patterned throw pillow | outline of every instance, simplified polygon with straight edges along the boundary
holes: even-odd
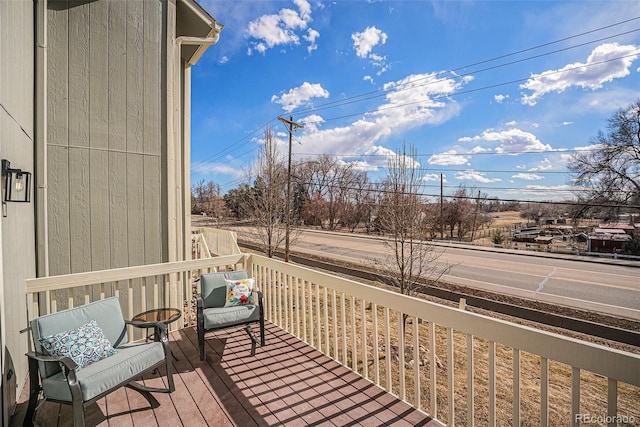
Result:
[[[227,296],[225,306],[233,306],[249,304],[253,304],[253,295],[254,281],[253,277],[248,279],[236,280],[226,280]]]
[[[51,356],[66,356],[72,359],[78,365],[77,370],[117,353],[111,344],[97,324],[95,320],[92,321],[75,329],[57,334],[39,338],[39,341],[44,350]]]

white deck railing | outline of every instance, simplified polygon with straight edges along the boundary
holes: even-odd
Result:
[[[416,407],[451,425],[577,425],[579,421],[604,421],[611,425],[627,420],[640,421],[640,355],[625,352],[411,297],[306,268],[255,255],[230,256],[28,280],[26,284],[31,318],[36,315],[100,299],[112,294],[120,296],[126,316],[132,317],[139,311],[162,306],[183,307],[186,315],[176,327],[193,326],[192,280],[205,270],[247,268],[264,294],[267,319]],[[401,333],[404,324],[407,332]]]
[[[246,256],[241,254],[222,257],[138,266],[31,279],[25,280],[28,314],[29,320],[42,315],[85,304],[113,296],[119,297],[125,318],[130,319],[138,313],[155,308],[174,307],[184,311],[184,317],[169,327],[173,330],[195,325],[195,305],[194,294],[200,290],[194,282],[203,272],[231,269],[244,268]],[[138,337],[131,328],[128,333],[134,338]]]
[[[192,232],[202,235],[211,254],[219,256],[230,255],[236,255],[242,253],[237,243],[237,236],[235,232],[228,230],[224,230],[207,227],[193,227]]]
[[[205,237],[202,233],[192,232],[191,236],[192,246],[192,259],[212,258],[212,255]]]

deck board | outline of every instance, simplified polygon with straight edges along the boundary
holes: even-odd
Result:
[[[405,426],[439,426],[425,414],[413,408],[274,325],[267,322],[266,347],[257,349],[255,357],[250,355],[250,342],[244,330],[232,329],[208,333],[206,338],[207,358],[205,362],[200,361],[197,346],[197,334],[192,327],[171,333],[171,348],[177,358],[174,362],[176,391],[170,394],[154,393],[160,405],[154,409],[141,394],[129,388],[121,388],[87,408],[87,426],[242,426],[378,426],[382,425]],[[70,406],[45,402],[36,414],[36,423],[42,427],[72,425]],[[28,390],[24,390],[20,397],[15,415],[11,418],[10,426],[21,426],[26,410]],[[159,387],[166,382],[166,377],[151,374],[142,379],[145,385]]]

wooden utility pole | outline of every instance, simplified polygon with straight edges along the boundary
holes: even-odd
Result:
[[[479,189],[476,201],[476,206],[474,214],[472,230],[471,238],[471,242],[473,243],[475,235],[476,222],[479,206],[479,201],[481,193]]]
[[[290,245],[291,209],[291,174],[292,152],[292,136],[294,131],[305,126],[301,124],[294,122],[291,115],[289,119],[279,116],[277,119],[284,123],[289,133],[288,163],[287,176],[286,212],[285,239],[285,248],[284,261],[289,263]]]
[[[440,236],[441,240],[444,240],[444,232],[443,211],[443,175],[441,172],[440,177]]]

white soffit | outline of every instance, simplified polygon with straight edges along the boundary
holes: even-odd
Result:
[[[204,9],[194,0],[177,0],[176,37],[182,36],[204,38],[210,39],[217,38],[224,26],[218,22]],[[211,43],[205,43],[198,45],[183,45],[181,51],[182,59],[190,65],[194,65],[204,53]]]

